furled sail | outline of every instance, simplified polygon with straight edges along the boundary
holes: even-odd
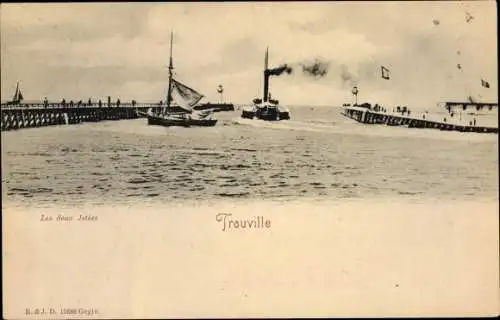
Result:
[[[198,92],[191,88],[173,79],[172,78],[171,87],[172,85],[171,92],[171,97],[179,106],[187,111],[191,112],[193,106],[197,104],[204,96]]]

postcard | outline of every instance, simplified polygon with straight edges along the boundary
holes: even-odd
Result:
[[[494,1],[417,1],[354,2],[33,3],[1,4],[1,107],[3,314],[5,319],[267,318],[281,317],[490,316],[499,315],[499,238],[497,9]]]

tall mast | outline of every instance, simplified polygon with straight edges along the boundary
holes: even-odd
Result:
[[[172,80],[173,60],[172,56],[173,44],[173,32],[171,32],[170,43],[170,51],[169,70],[168,92],[167,97],[167,108],[170,108],[171,102],[171,98]]]

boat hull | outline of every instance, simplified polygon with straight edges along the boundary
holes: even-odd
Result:
[[[218,120],[214,119],[193,119],[191,120],[189,120],[191,126],[199,126],[208,127],[215,126]]]
[[[290,116],[289,112],[285,111],[283,111],[279,113],[280,117],[280,120],[290,120]]]
[[[261,110],[257,109],[256,111],[250,110],[243,110],[241,116],[243,118],[252,119],[256,118],[257,119],[268,121],[275,121],[288,120],[290,119],[290,115],[288,111],[280,111],[275,109],[267,110]]]
[[[186,127],[197,126],[208,127],[215,126],[218,120],[214,119],[168,119],[152,116],[148,116],[148,125],[153,125],[169,127],[174,126]]]
[[[214,112],[229,111],[234,111],[234,105],[229,103],[228,104],[224,103],[206,103],[204,104],[198,105],[194,107],[193,108],[193,109],[198,111],[207,110],[213,110]]]
[[[255,116],[255,112],[253,111],[243,110],[241,116],[242,118],[253,119]]]

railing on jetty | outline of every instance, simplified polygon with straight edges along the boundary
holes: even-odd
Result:
[[[100,107],[98,103],[84,104],[40,103],[29,103],[27,104],[1,104],[1,131],[15,130],[17,129],[48,126],[54,125],[75,124],[86,122],[95,122],[108,120],[134,119],[139,117],[137,111],[147,112],[150,107],[155,111],[161,108],[160,104],[148,103],[141,104],[137,103],[103,104]]]
[[[478,111],[484,109],[493,110],[493,108],[497,108],[498,110],[498,103],[494,103],[474,102],[461,102],[451,101],[447,101],[443,103],[440,103],[444,106],[443,107],[450,112],[453,110],[464,110],[462,111],[471,110],[476,110]]]
[[[448,123],[445,118],[441,121],[436,121],[424,118],[420,119],[413,117],[398,114],[375,111],[367,108],[355,106],[344,106],[342,114],[347,117],[364,124],[383,124],[391,126],[406,126],[409,128],[419,128],[438,129],[444,131],[476,132],[479,133],[494,133],[498,134],[498,127],[482,126],[477,126],[470,121],[468,125],[464,124]]]
[[[165,106],[158,103],[116,102],[86,103],[69,101],[64,103],[50,103],[46,102],[36,103],[24,103],[20,104],[2,103],[0,107],[1,115],[1,131],[5,131],[26,128],[68,124],[76,124],[86,122],[95,122],[109,120],[133,119],[141,117],[137,112],[146,113],[150,108],[154,113],[159,111]],[[211,109],[216,112],[221,111],[230,111],[234,110],[234,105],[229,103],[207,103],[197,106],[196,110],[202,110]],[[183,112],[183,109],[175,105],[170,108],[175,112]]]

